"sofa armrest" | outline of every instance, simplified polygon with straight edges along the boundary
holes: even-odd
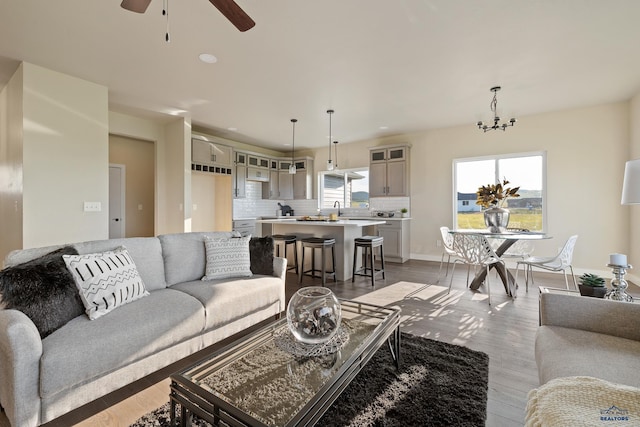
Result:
[[[0,310],[0,402],[6,413],[11,425],[28,426],[35,426],[40,424],[40,398],[39,394],[40,372],[40,361],[43,350],[41,338],[33,322],[22,312],[10,309]]]
[[[640,303],[630,303],[587,297],[562,294],[542,293],[540,297],[540,325],[558,326],[605,334],[622,338],[640,341]]]
[[[273,262],[274,276],[277,277],[281,278],[284,282],[286,278],[287,266],[287,260],[286,258],[278,257],[274,257]]]

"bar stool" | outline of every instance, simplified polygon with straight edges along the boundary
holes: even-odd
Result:
[[[294,264],[287,267],[287,271],[294,269],[297,276],[298,272],[298,262],[297,239],[297,235],[290,235],[276,234],[271,236],[273,238],[276,249],[276,256],[279,257],[280,255],[280,243],[284,244],[284,258],[287,258],[287,246],[293,244],[294,256]]]
[[[322,286],[325,286],[326,280],[326,275],[332,275],[335,283],[336,281],[336,274],[335,245],[336,241],[334,238],[312,237],[300,239],[302,246],[302,253],[301,272],[299,276],[299,284],[302,284],[302,278],[306,275],[315,278],[322,278]],[[307,248],[310,248],[312,252],[311,269],[304,271],[305,253]],[[331,249],[332,271],[326,271],[325,251],[330,248]],[[321,266],[319,270],[315,268],[315,249],[320,249],[321,253]],[[316,271],[320,273],[320,275],[315,275]]]
[[[354,282],[356,275],[371,277],[372,286],[375,286],[375,275],[382,272],[382,278],[385,279],[384,263],[383,236],[364,236],[354,239],[354,252],[352,276],[352,282]],[[381,269],[375,269],[374,260],[374,248],[379,247],[381,263]],[[359,247],[362,248],[363,263],[363,267],[356,272],[357,251]],[[367,261],[369,261],[370,267],[367,267]],[[370,274],[366,272],[370,270]]]

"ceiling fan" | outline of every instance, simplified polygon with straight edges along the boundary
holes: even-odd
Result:
[[[255,22],[237,4],[234,0],[209,0],[228,20],[242,32],[246,31],[255,26]],[[120,7],[133,12],[144,13],[152,0],[123,0]]]

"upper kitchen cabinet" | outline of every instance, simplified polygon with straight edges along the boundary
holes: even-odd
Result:
[[[279,159],[269,159],[269,182],[264,182],[262,185],[262,199],[281,199],[280,195],[279,174],[280,173],[279,166]]]
[[[295,159],[294,161],[296,168],[296,174],[293,175],[293,199],[311,199],[313,194],[313,160],[309,158],[305,158],[303,159]]]
[[[235,152],[235,166],[233,182],[233,198],[246,198],[246,189],[247,167],[247,154],[239,152]]]
[[[378,197],[409,196],[409,145],[400,145],[398,146],[391,146],[371,148],[370,152],[369,197]]]
[[[269,167],[269,160],[266,158],[260,157],[253,155],[248,155],[248,165],[249,167],[260,168],[268,169]]]
[[[195,136],[192,140],[192,169],[200,171],[220,173],[232,175],[232,159],[233,151],[231,147],[202,139]]]
[[[289,174],[289,168],[291,164],[291,160],[280,160],[278,163],[279,167],[278,180],[278,186],[279,198],[285,200],[293,200],[293,179],[294,175]]]

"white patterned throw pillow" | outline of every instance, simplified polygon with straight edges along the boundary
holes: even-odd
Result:
[[[211,280],[235,277],[251,277],[249,243],[251,236],[226,238],[212,238],[205,236],[206,262],[205,276],[201,280]]]
[[[63,258],[76,283],[87,314],[92,321],[120,306],[149,295],[134,263],[126,248],[121,247],[111,251],[81,255],[64,255]]]

